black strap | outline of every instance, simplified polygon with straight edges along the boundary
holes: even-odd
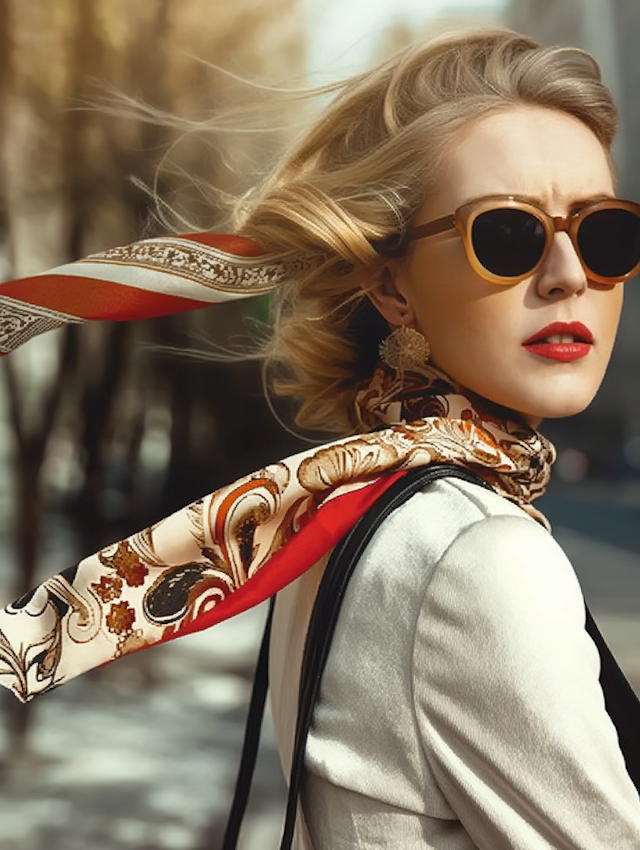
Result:
[[[483,480],[463,467],[431,464],[410,471],[391,485],[345,537],[335,547],[321,581],[307,632],[301,670],[300,689],[301,698],[299,704],[286,813],[281,848],[290,848],[293,838],[301,777],[304,764],[304,754],[312,712],[344,592],[351,574],[366,544],[377,528],[391,511],[428,483],[442,477],[454,475],[488,487]],[[268,683],[268,664],[269,644],[275,597],[270,600],[270,606],[258,658],[246,725],[241,761],[231,808],[220,850],[236,850],[239,833],[247,805],[256,760]],[[350,557],[349,570],[338,596],[333,598],[335,579],[339,575],[343,557]],[[356,529],[363,529],[362,543],[356,533]],[[351,540],[351,550],[345,553]],[[330,615],[326,623],[322,619],[326,616]]]
[[[233,800],[224,835],[221,850],[235,850],[242,822],[246,809],[256,761],[268,685],[268,662],[270,638],[275,602],[275,596],[270,599],[267,617],[258,657],[245,729],[241,760]]]
[[[286,812],[280,850],[290,850],[292,844],[308,734],[335,628],[348,583],[366,547],[374,534],[388,515],[412,495],[439,478],[455,477],[492,489],[482,478],[463,467],[451,464],[430,464],[410,471],[391,485],[334,549],[321,580],[308,627],[301,669],[299,701]],[[586,613],[586,629],[599,651],[601,662],[600,683],[604,693],[606,708],[616,728],[629,775],[640,792],[640,701],[619,667],[587,608]],[[240,769],[222,850],[235,850],[239,831],[248,798],[263,714],[268,675],[268,647],[273,607],[272,599],[261,647],[251,700]]]
[[[617,730],[620,747],[625,760],[627,771],[636,788],[640,794],[640,700],[617,663],[592,617],[587,606],[586,611],[586,629],[597,647],[601,660],[600,683],[603,691],[606,709]]]

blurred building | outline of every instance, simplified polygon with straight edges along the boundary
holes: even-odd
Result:
[[[640,102],[638,98],[640,83],[640,54],[637,43],[640,26],[640,1],[632,0],[512,0],[505,15],[508,25],[545,43],[562,43],[582,47],[592,53],[600,64],[604,80],[613,93],[620,110],[621,120],[619,138],[613,151],[619,174],[619,195],[640,200]],[[640,277],[626,286],[626,303],[618,341],[609,373],[591,415],[597,419],[620,417],[619,428],[610,422],[609,432],[619,431],[624,457],[640,471],[640,452],[633,450],[640,436],[640,335],[637,328],[640,323]]]

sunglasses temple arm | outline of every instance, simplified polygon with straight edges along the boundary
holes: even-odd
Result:
[[[411,241],[437,234],[456,227],[456,222],[455,215],[449,215],[418,226],[409,232],[407,239]]]

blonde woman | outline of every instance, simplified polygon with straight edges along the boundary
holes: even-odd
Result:
[[[276,288],[275,334],[266,358],[280,368],[275,389],[299,401],[298,424],[334,431],[337,441],[260,470],[52,579],[0,615],[1,680],[23,700],[127,652],[205,627],[279,591],[271,650],[271,699],[285,770],[291,757],[302,649],[315,594],[331,548],[386,487],[407,469],[435,462],[455,463],[477,472],[490,488],[452,478],[429,485],[388,517],[364,553],[345,598],[314,714],[296,839],[300,848],[599,850],[640,848],[640,802],[599,684],[599,654],[585,629],[585,604],[574,571],[532,502],[547,485],[554,449],[538,430],[543,419],[574,415],[590,404],[603,378],[614,342],[626,283],[640,265],[640,206],[616,198],[611,150],[616,128],[616,110],[592,57],[575,49],[547,48],[508,31],[473,31],[410,47],[375,71],[347,82],[313,129],[237,213],[237,237],[203,235],[138,243],[52,272],[56,296],[37,277],[0,288],[4,310],[31,317],[30,334],[53,322],[159,314]],[[76,310],[80,282],[95,286]],[[7,351],[23,339],[0,340]]]

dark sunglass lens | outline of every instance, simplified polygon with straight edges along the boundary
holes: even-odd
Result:
[[[546,236],[543,224],[532,214],[523,210],[506,208],[486,211],[478,215],[473,223],[471,235],[475,254],[482,266],[495,275],[506,277],[525,275],[534,268],[541,258],[545,246]]]
[[[640,262],[640,217],[630,210],[609,208],[596,211],[586,217],[579,227],[577,236],[578,246],[584,262],[588,269],[602,277],[620,278],[629,273]]]

